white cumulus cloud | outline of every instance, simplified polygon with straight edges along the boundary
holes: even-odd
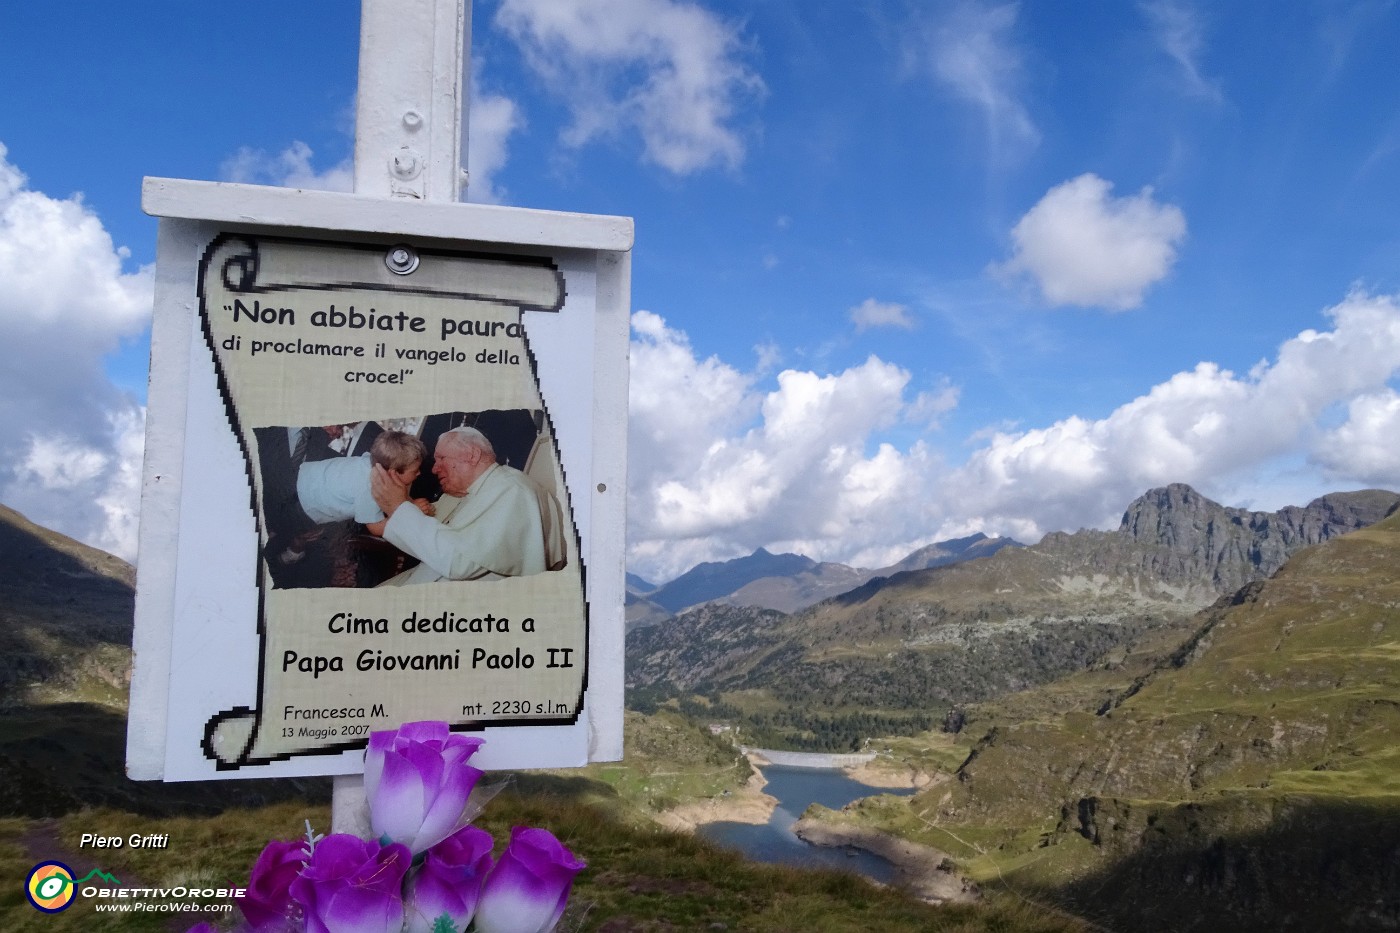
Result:
[[[743,373],[715,358],[698,361],[684,334],[651,312],[638,312],[633,319],[630,440],[629,563],[646,574],[671,577],[697,562],[745,553],[762,543],[819,557],[879,546],[920,514],[921,484],[930,475],[930,455],[921,445],[904,452],[873,440],[878,431],[895,423],[910,405],[905,396],[910,373],[876,357],[838,373],[823,374],[789,369],[777,374],[775,388],[762,389],[753,375]]]
[[[877,327],[891,327],[909,330],[914,327],[914,321],[905,305],[887,302],[881,302],[872,297],[865,300],[860,304],[850,309],[848,315],[858,332]]]
[[[900,448],[880,436],[900,422],[935,421],[958,403],[958,388],[946,380],[910,399],[909,373],[876,357],[837,373],[783,370],[772,386],[715,358],[698,360],[684,335],[653,313],[634,316],[629,564],[653,580],[665,580],[701,561],[737,557],[760,545],[873,568],[892,562],[920,545],[979,531],[1035,542],[1048,531],[1116,526],[1126,504],[1150,488],[1183,481],[1230,504],[1255,497],[1286,472],[1289,490],[1308,490],[1306,497],[1363,484],[1400,489],[1400,395],[1391,384],[1400,376],[1400,306],[1395,298],[1356,292],[1326,312],[1326,329],[1306,330],[1282,342],[1275,356],[1240,374],[1206,360],[1152,387],[1101,418],[1068,417],[1047,426],[1019,430],[1003,427],[970,435],[971,452],[962,464],[950,465],[921,439]],[[1297,475],[1298,463],[1311,460],[1312,471]]]
[[[6,148],[0,143],[0,500],[38,523],[131,559],[135,557],[144,410],[109,380],[103,359],[148,328],[153,290],[153,269],[124,270],[128,251],[115,246],[101,222],[77,195],[59,199],[31,189],[22,171],[8,161]]]
[[[509,138],[526,123],[520,109],[512,98],[492,92],[480,91],[482,59],[473,59],[473,76],[467,113],[468,123],[466,165],[471,173],[466,199],[479,203],[500,203],[506,198],[496,179],[507,163]],[[315,151],[303,141],[296,140],[278,153],[244,145],[220,166],[220,179],[231,182],[328,191],[351,192],[354,188],[354,153],[326,168],[317,168]]]
[[[594,0],[588,3],[560,3],[555,0],[502,0],[494,22],[520,46],[529,65],[568,106],[573,120],[562,136],[566,146],[579,147],[601,136],[630,131],[641,135],[644,159],[680,176],[712,166],[736,167],[746,153],[743,138],[734,124],[743,105],[763,92],[762,80],[742,61],[745,48],[737,26],[694,4],[675,0]]]
[[[1387,386],[1352,398],[1348,404],[1346,421],[1335,429],[1325,432],[1314,445],[1312,459],[1326,468],[1329,474],[1338,478],[1381,488],[1400,489],[1400,394]]]
[[[1141,305],[1145,290],[1168,275],[1187,230],[1184,214],[1177,206],[1157,202],[1150,187],[1133,196],[1113,197],[1111,183],[1090,172],[1052,188],[1012,229],[1013,255],[1008,261],[992,268],[995,272],[1010,277],[1027,276],[1035,282],[1047,302],[1056,305],[1099,306],[1114,310],[1127,310]]]
[[[467,166],[470,174],[466,195],[468,200],[479,203],[500,203],[504,201],[506,194],[496,179],[507,163],[509,138],[513,133],[524,126],[524,119],[519,107],[512,99],[503,95],[487,93],[479,95],[473,90],[470,104],[467,155]]]
[[[1207,492],[1230,489],[1276,459],[1314,452],[1314,458],[1325,458],[1332,480],[1396,482],[1394,442],[1387,448],[1383,430],[1393,422],[1386,383],[1400,372],[1400,309],[1393,299],[1356,293],[1326,312],[1333,326],[1329,331],[1307,330],[1283,343],[1276,358],[1241,376],[1207,361],[1176,375],[1096,421],[1072,417],[1041,429],[996,433],[947,479],[946,494],[956,498],[963,516],[977,516],[992,529],[1038,537],[1046,531],[1115,524],[1125,504],[1149,488],[1173,482],[1188,482]],[[1324,438],[1321,425],[1330,409],[1340,404],[1351,405],[1352,421]]]

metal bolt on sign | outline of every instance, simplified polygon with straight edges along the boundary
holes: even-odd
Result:
[[[388,250],[385,257],[385,265],[393,274],[405,276],[410,274],[418,268],[420,261],[418,254],[411,247],[404,245],[396,245]]]

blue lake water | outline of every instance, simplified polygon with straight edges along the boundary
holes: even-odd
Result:
[[[792,826],[812,802],[837,810],[858,798],[884,793],[910,795],[914,791],[873,788],[850,779],[838,770],[769,765],[761,770],[768,783],[763,792],[776,798],[779,803],[768,823],[761,825],[727,822],[703,824],[696,829],[700,835],[724,846],[737,849],[756,861],[806,867],[831,867],[860,873],[880,882],[890,883],[895,869],[887,860],[861,850],[810,845],[792,833]]]

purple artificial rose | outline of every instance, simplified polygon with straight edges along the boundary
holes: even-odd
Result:
[[[347,834],[336,834],[319,841],[306,867],[292,884],[290,890],[293,901],[303,909],[306,933],[399,933],[403,925],[404,910],[400,892],[403,878],[413,858],[406,846],[394,843],[385,846]]]
[[[484,740],[450,733],[445,722],[406,723],[397,730],[371,733],[366,753],[364,780],[370,811],[370,824],[375,833],[408,846],[415,855],[443,840],[456,829],[470,793],[483,772],[465,763]]]
[[[472,826],[465,826],[427,851],[423,864],[414,872],[409,881],[406,911],[406,933],[431,933],[438,918],[446,913],[459,931],[467,928],[475,912],[483,882],[492,865],[491,851],[494,845],[493,837],[487,832]]]
[[[253,933],[279,933],[291,927],[290,911],[292,903],[289,891],[291,884],[301,872],[308,857],[306,840],[289,841],[271,840],[260,854],[252,869],[245,896],[235,899]]]
[[[483,886],[475,919],[476,929],[485,933],[546,933],[554,929],[565,909],[574,876],[586,866],[546,829],[514,827],[508,846]]]

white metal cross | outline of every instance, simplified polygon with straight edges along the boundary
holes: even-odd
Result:
[[[470,52],[471,0],[362,0],[354,160],[354,190],[357,195],[455,202],[466,182],[463,164],[466,147]]]
[[[354,158],[354,192],[359,196],[455,202],[468,180],[462,162],[466,152],[470,57],[471,0],[362,0]],[[363,776],[357,774],[334,777],[332,831],[371,836]]]

